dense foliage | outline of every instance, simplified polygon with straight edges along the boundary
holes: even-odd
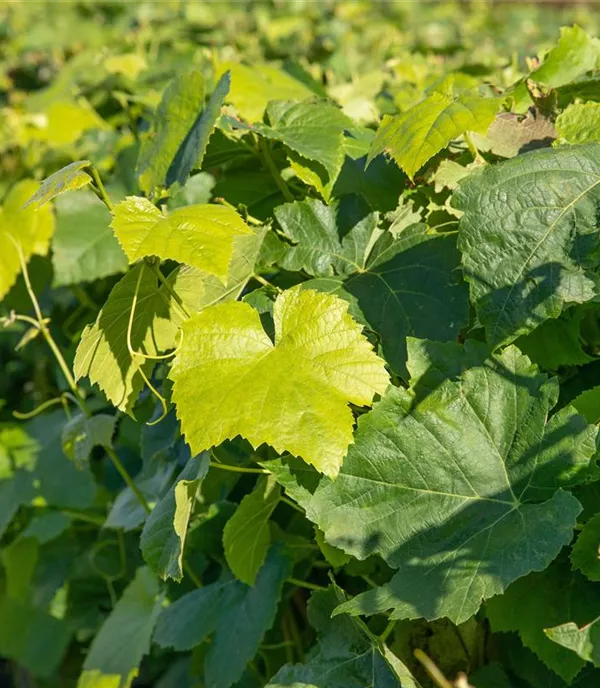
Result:
[[[600,683],[600,480],[597,424],[600,420],[600,49],[594,13],[579,5],[568,9],[460,4],[332,2],[328,3],[77,2],[0,5],[0,650],[1,685],[49,688],[264,688],[469,688],[596,688]]]

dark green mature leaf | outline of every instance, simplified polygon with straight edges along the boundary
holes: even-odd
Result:
[[[32,482],[32,477],[29,472],[22,470],[16,470],[13,476],[0,480],[0,537],[2,536],[20,506],[29,502],[35,497],[35,491]]]
[[[286,269],[296,271],[305,270],[308,274],[318,277],[330,276],[336,274],[344,275],[364,269],[373,242],[378,222],[378,213],[372,211],[366,203],[356,196],[347,196],[336,206],[329,206],[316,199],[307,199],[303,201],[285,204],[275,209],[275,216],[284,233],[295,245],[287,250],[279,264]]]
[[[49,678],[56,672],[64,655],[71,636],[71,632],[67,623],[52,616],[42,609],[31,605],[30,601],[16,598],[6,597],[0,600],[0,654],[5,658],[10,658],[25,668],[35,676]]]
[[[88,282],[127,270],[128,261],[109,226],[110,222],[110,214],[105,206],[91,191],[82,192],[59,197],[55,202],[57,217],[57,225],[52,242],[52,261],[54,272],[53,285],[60,286]]]
[[[574,546],[571,553],[571,561],[574,569],[580,570],[589,580],[600,582],[600,514],[597,514],[587,522],[580,533]]]
[[[352,614],[381,612],[392,607],[392,618],[447,617],[459,624],[473,614],[484,599],[501,592],[513,581],[533,570],[543,569],[571,539],[580,505],[574,497],[560,489],[585,480],[586,469],[595,449],[596,430],[567,406],[547,421],[548,412],[557,401],[558,384],[540,373],[514,346],[489,359],[485,345],[470,341],[463,347],[409,339],[410,390],[391,388],[371,412],[359,418],[355,440],[335,481],[323,478],[316,489],[295,468],[277,460],[268,464],[287,491],[306,509],[308,518],[320,526],[328,542],[362,559],[376,552],[399,570],[389,584],[362,594],[339,608]]]
[[[471,297],[481,322],[485,326],[489,342],[494,346],[511,342],[518,336],[528,333],[545,320],[557,317],[566,304],[589,302],[595,295],[595,270],[600,263],[596,247],[600,236],[598,224],[598,206],[600,202],[600,143],[555,149],[539,150],[484,169],[480,175],[472,175],[462,183],[453,198],[453,205],[464,213],[460,221],[459,248],[463,255],[463,268],[471,289]]]
[[[396,659],[396,663],[401,673],[397,673],[388,662],[383,644],[371,634],[365,624],[357,620],[346,617],[331,618],[332,611],[345,599],[339,590],[332,586],[326,590],[313,593],[308,606],[308,617],[318,636],[318,644],[310,653],[307,664],[284,665],[269,682],[267,688],[277,688],[307,686],[311,688],[362,688],[366,686],[373,688],[418,688],[418,683],[410,675],[407,669]]]
[[[255,654],[264,634],[273,624],[284,581],[289,573],[290,561],[279,547],[272,547],[253,588],[238,581],[220,582],[209,585],[182,596],[162,613],[158,621],[154,639],[161,646],[174,648],[181,651],[195,647],[214,631],[214,636],[206,656],[204,677],[207,688],[228,688],[242,676],[246,664]]]
[[[396,238],[390,232],[381,237],[373,250],[365,267],[343,280],[318,280],[307,282],[304,286],[336,294],[353,304],[353,315],[380,336],[383,353],[392,369],[401,376],[406,377],[406,337],[410,336],[441,341],[454,340],[468,321],[468,293],[457,269],[460,259],[454,235],[429,233],[423,224],[409,226]]]
[[[158,503],[147,518],[141,535],[140,546],[144,559],[157,574],[165,580],[169,577],[179,581],[183,575],[183,553],[188,524],[199,487],[208,470],[210,456],[206,453],[190,459],[170,490]]]
[[[539,573],[533,573],[512,584],[502,596],[495,597],[488,602],[486,612],[494,631],[518,631],[522,641],[528,647],[551,669],[569,683],[574,678],[585,663],[572,652],[552,642],[544,633],[544,629],[566,622],[575,622],[580,624],[591,619],[600,614],[600,599],[597,586],[589,582],[580,574],[572,572],[567,561],[553,564],[547,569]]]
[[[545,629],[545,633],[548,638],[559,645],[576,653],[581,660],[593,663],[596,667],[600,667],[600,616],[580,627],[575,623],[571,622],[549,629]]]
[[[205,81],[202,73],[196,70],[190,70],[174,78],[165,90],[154,117],[151,130],[142,141],[137,167],[140,187],[147,195],[158,187],[169,187],[176,181],[183,184],[194,167],[200,167],[208,141],[220,112],[221,105],[229,89],[229,73],[222,76],[207,105],[204,109]]]
[[[68,420],[62,431],[62,444],[65,455],[80,464],[88,460],[93,448],[97,446],[104,447],[112,447],[112,438],[116,424],[116,417],[105,414],[97,414],[91,417],[87,417],[82,413],[78,413]]]
[[[83,666],[83,672],[79,679],[78,688],[129,688],[137,675],[141,660],[149,651],[151,638],[156,621],[162,609],[162,597],[159,593],[158,581],[148,568],[141,567],[107,618],[92,642],[91,647]]]
[[[74,462],[66,456],[63,448],[62,439],[65,417],[61,410],[35,417],[26,427],[28,433],[34,441],[36,449],[36,461],[33,475],[39,486],[39,494],[50,505],[74,509],[85,509],[90,507],[96,494],[96,485],[91,472],[84,466],[76,466]]]
[[[253,491],[244,496],[232,517],[228,520],[223,533],[223,542],[225,555],[228,565],[237,578],[248,585],[254,585],[256,577],[265,560],[271,541],[269,526],[269,520],[280,499],[280,490],[273,477],[261,477]]]

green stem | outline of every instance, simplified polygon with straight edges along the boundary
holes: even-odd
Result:
[[[201,581],[197,574],[195,573],[188,561],[183,561],[183,569],[186,574],[194,584],[198,588],[202,587]]]
[[[288,187],[282,178],[280,172],[274,162],[270,152],[269,145],[262,139],[260,139],[258,144],[261,155],[266,167],[272,176],[277,186],[286,200],[292,203],[295,199]]]
[[[147,514],[151,514],[151,508],[146,499],[137,486],[131,476],[123,465],[117,454],[111,447],[105,446],[104,449],[115,467],[127,485],[132,491],[140,504]]]
[[[13,240],[19,256],[23,276],[27,291],[32,302],[38,325],[40,331],[52,352],[66,380],[69,387],[78,400],[82,409],[87,417],[92,415],[80,392],[61,352],[51,334],[47,326],[31,283],[25,259],[20,245]]]
[[[385,643],[387,639],[397,624],[398,620],[390,620],[383,632],[380,634],[379,638],[382,643]]]
[[[305,511],[298,505],[295,502],[288,498],[282,495],[279,500],[281,502],[287,505],[303,515],[305,515]]]
[[[61,512],[66,516],[70,518],[93,524],[97,526],[103,526],[106,519],[103,517],[68,509],[61,509]]]
[[[162,273],[161,269],[156,264],[152,263],[147,259],[145,258],[146,264],[150,266],[156,276],[165,288],[180,309],[185,319],[189,319],[192,315],[186,309],[180,296],[174,290]]]
[[[414,651],[414,656],[422,665],[427,673],[436,685],[440,688],[453,688],[452,684],[448,681],[433,661],[421,650],[417,648]]]
[[[303,581],[292,577],[290,577],[286,579],[286,583],[287,582],[298,587],[304,588],[315,591],[322,591],[327,589],[327,588],[307,581]]]
[[[481,163],[487,163],[483,157],[479,152],[470,135],[469,132],[465,132],[464,135],[465,141],[475,161]]]
[[[92,165],[91,171],[91,175],[94,181],[94,185],[92,187],[97,196],[104,202],[108,209],[111,213],[114,207],[114,206],[107,193],[102,181],[99,173],[97,169]]]
[[[233,466],[227,464],[223,464],[215,461],[210,461],[210,467],[213,467],[228,471],[241,473],[260,474],[271,474],[271,472],[266,469],[260,469],[248,468]]]
[[[271,288],[276,291],[280,293],[282,292],[282,289],[275,285],[270,282],[266,279],[260,275],[255,273],[254,275],[253,273],[253,279],[254,279],[264,286]]]

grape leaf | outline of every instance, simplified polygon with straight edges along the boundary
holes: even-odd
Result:
[[[290,561],[279,547],[272,547],[258,575],[254,587],[250,587],[236,580],[227,582],[216,582],[184,595],[162,612],[157,624],[154,641],[161,646],[183,650],[195,647],[214,631],[214,635],[205,659],[204,670],[204,681],[207,688],[228,688],[240,679],[248,661],[253,658],[265,633],[273,624],[284,582],[289,573]],[[244,629],[239,633],[232,633],[232,629]]]
[[[464,347],[409,339],[410,390],[391,388],[370,413],[360,417],[354,442],[335,481],[322,478],[315,490],[314,480],[283,461],[272,461],[267,464],[290,495],[306,509],[308,518],[322,529],[328,542],[361,559],[377,552],[393,567],[401,567],[389,583],[360,595],[339,608],[352,614],[381,612],[392,607],[392,618],[438,618],[445,615],[458,624],[476,612],[482,600],[503,591],[515,579],[549,564],[571,537],[581,507],[574,497],[560,489],[584,481],[590,457],[594,455],[596,430],[567,406],[547,421],[548,412],[557,401],[557,382],[540,373],[514,346],[489,359],[485,345],[469,340]]]
[[[33,487],[31,475],[27,471],[21,470],[16,470],[12,476],[4,479],[0,480],[0,538],[2,536],[20,506],[29,502],[35,497],[35,491]]]
[[[93,384],[97,384],[114,406],[127,413],[131,410],[144,384],[138,365],[148,374],[152,366],[152,361],[136,362],[128,351],[126,334],[134,296],[137,288],[138,298],[131,334],[131,344],[134,351],[153,356],[169,346],[175,338],[176,325],[171,321],[168,304],[164,292],[160,291],[156,276],[142,263],[129,271],[113,289],[93,325],[89,325],[84,329],[75,355],[74,370],[77,379],[87,376]]]
[[[280,490],[273,478],[269,476],[260,478],[253,491],[244,496],[232,517],[228,520],[223,533],[223,543],[226,560],[231,570],[238,579],[250,586],[254,585],[256,577],[265,560],[271,541],[269,526],[269,519],[280,499]]]
[[[460,221],[459,242],[465,275],[470,284],[471,296],[481,322],[485,326],[489,342],[494,346],[511,342],[518,336],[526,334],[548,318],[556,318],[566,304],[587,302],[595,296],[595,270],[599,263],[595,248],[599,238],[597,207],[600,200],[600,144],[587,144],[580,146],[535,151],[484,169],[481,174],[468,177],[454,194],[453,205],[464,213]]]
[[[68,164],[46,178],[35,192],[31,191],[30,196],[24,207],[32,206],[36,208],[41,207],[57,196],[68,191],[79,189],[91,183],[92,179],[91,175],[86,171],[92,167],[92,163],[86,159]]]
[[[62,433],[62,444],[65,455],[79,464],[86,462],[89,458],[93,448],[97,446],[106,447],[112,447],[112,437],[114,433],[116,422],[116,417],[105,414],[97,414],[91,417],[87,417],[82,413],[78,413],[70,418],[64,426]]]
[[[557,132],[551,120],[545,117],[536,108],[530,108],[525,115],[511,112],[503,112],[497,115],[485,135],[474,134],[473,140],[480,151],[489,151],[498,156],[510,158],[527,151],[549,146],[557,137]]]
[[[55,411],[32,419],[25,428],[34,441],[36,459],[33,476],[39,486],[39,493],[48,505],[74,509],[85,509],[91,506],[96,495],[96,485],[92,474],[87,466],[78,466],[64,454],[62,443],[62,436],[65,420],[63,411]]]
[[[372,245],[372,237],[376,231],[378,220],[378,213],[371,211],[368,205],[357,196],[346,196],[338,205],[329,206],[316,199],[308,199],[285,204],[275,209],[275,216],[284,233],[294,244],[285,253],[279,264],[283,268],[294,271],[305,270],[308,274],[319,277],[337,274],[345,275],[363,269]]]
[[[344,279],[315,280],[304,283],[304,287],[336,294],[351,303],[351,313],[380,336],[383,352],[389,365],[398,374],[406,378],[406,337],[410,336],[445,341],[455,339],[468,321],[468,292],[457,270],[460,259],[453,234],[440,235],[427,231],[425,224],[407,226],[396,238],[389,232],[383,235],[376,244],[365,267]],[[318,246],[313,239],[312,247],[315,252]]]
[[[548,638],[559,645],[572,651],[578,655],[578,657],[585,661],[592,662],[596,667],[600,667],[600,616],[580,628],[576,623],[570,622],[551,628],[545,629],[545,633]]]
[[[49,243],[55,227],[54,217],[50,207],[44,208],[38,212],[33,208],[23,208],[24,203],[39,185],[37,181],[26,179],[15,184],[4,198],[3,204],[0,208],[0,244],[2,248],[2,255],[0,259],[0,301],[4,298],[16,280],[21,271],[21,263],[18,250],[22,251],[24,263],[27,263],[33,254],[45,255],[48,251]]]
[[[575,103],[566,108],[557,118],[556,123],[556,129],[559,136],[565,141],[570,144],[577,144],[600,140],[600,103],[589,102],[591,103]]]
[[[541,65],[529,74],[529,78],[538,83],[555,88],[571,82],[582,74],[595,68],[600,57],[600,41],[596,38],[591,37],[587,32],[575,24],[571,27],[561,27],[559,40],[556,46],[549,51]]]
[[[183,553],[189,520],[199,487],[208,470],[209,462],[208,453],[189,460],[172,487],[153,509],[146,521],[141,535],[140,546],[144,559],[152,569],[163,579],[172,578],[179,581],[183,578]]]
[[[66,651],[72,634],[67,622],[54,617],[44,610],[32,605],[31,601],[6,597],[0,600],[0,654],[5,658],[10,658],[25,668],[35,676],[48,679],[55,674]]]
[[[301,687],[318,688],[351,688],[362,686],[373,688],[419,688],[418,684],[410,675],[407,669],[396,659],[402,673],[398,675],[387,660],[384,647],[361,621],[347,617],[331,618],[332,611],[345,599],[338,588],[331,586],[326,590],[313,593],[308,606],[309,623],[317,630],[318,644],[311,652],[306,664],[285,664],[268,683],[267,688]]]
[[[145,198],[130,196],[114,207],[112,227],[131,264],[143,257],[156,255],[162,259],[173,259],[212,274],[225,282],[233,252],[234,237],[253,234],[251,230],[237,213],[229,207],[209,204],[186,206],[165,215]]]
[[[600,386],[593,387],[593,388],[586,390],[579,395],[571,402],[578,412],[584,416],[589,423],[596,424],[600,419]]]
[[[109,226],[110,222],[110,215],[107,209],[92,192],[83,192],[59,197],[56,201],[57,225],[52,242],[52,262],[54,271],[53,286],[61,286],[91,281],[127,270],[128,261]]]
[[[326,102],[294,102],[278,100],[271,101],[267,107],[267,114],[270,124],[255,124],[253,130],[266,138],[279,141],[300,155],[323,166],[331,179],[336,178],[341,168],[345,156],[343,131],[353,126],[353,122],[334,104]]]
[[[571,561],[574,568],[580,571],[589,579],[593,581],[600,581],[600,514],[597,514],[587,522],[580,533],[574,546],[571,553]]]
[[[306,85],[289,74],[271,65],[265,64],[255,64],[251,66],[230,62],[224,62],[218,67],[220,75],[227,70],[231,72],[231,88],[227,100],[233,104],[241,117],[251,122],[256,122],[261,119],[268,102],[276,99],[285,100],[302,100],[315,95]]]
[[[518,631],[523,643],[532,650],[552,670],[568,682],[572,681],[585,663],[573,653],[555,644],[544,634],[544,629],[569,621],[581,622],[600,614],[600,599],[597,593],[597,586],[587,581],[580,574],[571,572],[568,562],[555,562],[547,569],[539,573],[534,573],[513,583],[502,596],[492,598],[488,603],[486,609],[493,631]]]
[[[240,434],[255,447],[266,441],[278,451],[287,451],[299,455],[325,473],[333,476],[337,473],[352,437],[353,416],[347,401],[360,405],[370,405],[374,395],[383,393],[389,380],[383,364],[372,351],[360,328],[347,313],[348,305],[336,297],[307,290],[292,289],[280,295],[275,303],[274,316],[276,335],[274,345],[263,329],[258,312],[245,303],[225,303],[205,309],[182,325],[183,341],[178,349],[169,376],[174,381],[173,398],[186,440],[195,454]]]
[[[162,606],[162,597],[159,593],[158,581],[148,568],[142,567],[136,571],[135,577],[123,594],[93,640],[83,666],[83,671],[77,684],[78,688],[129,688],[138,673],[138,668],[143,656],[149,652],[152,633]]]
[[[500,106],[499,99],[484,98],[476,95],[463,94],[455,99],[452,94],[434,91],[431,95],[407,111],[397,116],[384,116],[370,149],[368,158],[369,162],[384,151],[390,154],[397,163],[412,180],[421,167],[434,155],[449,145],[451,141],[469,131],[485,133],[492,122]]]
[[[205,89],[205,81],[202,73],[196,70],[189,70],[174,78],[165,90],[152,122],[151,129],[142,140],[137,167],[137,173],[141,190],[148,194],[158,187],[168,187],[177,182],[183,185],[192,169],[201,165],[208,141],[220,112],[222,102],[229,89],[229,74],[224,74],[217,85],[206,107],[204,107]]]

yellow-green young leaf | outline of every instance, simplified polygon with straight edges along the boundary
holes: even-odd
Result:
[[[183,552],[188,524],[198,489],[208,470],[209,462],[208,453],[190,459],[174,484],[165,496],[161,499],[148,516],[141,535],[140,546],[144,559],[163,580],[169,577],[179,581],[183,575]]]
[[[34,253],[44,255],[48,252],[49,243],[55,228],[54,216],[50,207],[44,208],[38,212],[33,208],[24,208],[25,201],[35,192],[39,185],[35,180],[24,180],[17,183],[6,196],[0,209],[0,244],[1,248],[0,257],[0,300],[2,300],[16,280],[21,270],[21,263],[19,255],[19,248],[22,253],[26,264]]]
[[[76,688],[129,688],[137,675],[140,662],[150,648],[150,642],[156,621],[162,608],[162,597],[159,593],[158,581],[148,568],[142,567],[137,570],[134,580],[130,583],[93,640],[90,649],[83,666],[83,670]]]
[[[272,100],[301,100],[309,98],[315,95],[305,84],[285,72],[270,65],[262,64],[248,66],[237,63],[227,62],[221,64],[218,71],[221,74],[228,70],[231,72],[231,88],[228,99],[235,107],[240,116],[247,121],[256,122],[261,120],[268,102]]]
[[[71,163],[60,169],[46,178],[35,192],[27,201],[24,207],[33,206],[38,208],[44,205],[57,196],[67,191],[79,189],[91,183],[93,178],[85,171],[93,166],[89,160],[82,160]]]
[[[234,237],[254,234],[242,218],[232,209],[225,206],[206,204],[186,206],[164,215],[146,198],[128,197],[114,208],[112,226],[118,239],[131,263],[143,257],[155,255],[162,259],[172,259],[200,269],[225,281],[233,252]]]
[[[555,124],[558,135],[566,142],[572,144],[584,143],[600,140],[600,103],[590,102],[588,103],[575,103],[566,108],[558,117]]]
[[[157,187],[168,187],[177,182],[184,184],[193,167],[200,167],[210,135],[220,114],[222,102],[229,89],[229,74],[224,74],[215,89],[206,107],[204,107],[205,89],[205,81],[202,73],[196,70],[190,70],[175,78],[166,88],[156,112],[150,132],[143,138],[137,168],[140,188],[147,194]]]
[[[183,340],[175,356],[170,376],[174,383],[173,397],[186,439],[196,454],[239,434],[256,447],[265,442],[280,452],[287,451],[304,459],[329,476],[337,474],[352,438],[353,418],[348,402],[362,406],[370,405],[375,394],[383,394],[389,380],[383,361],[376,356],[357,323],[347,314],[348,304],[335,296],[294,288],[279,295],[274,307],[275,337],[274,345],[263,329],[258,312],[246,303],[223,303],[206,309],[183,324]]]
[[[353,127],[353,122],[334,104],[326,102],[311,102],[301,103],[277,100],[269,103],[267,110],[270,125],[256,124],[254,129],[264,137],[280,141],[301,156],[310,160],[325,168],[330,179],[336,179],[345,157],[344,140],[344,130]]]
[[[66,147],[72,145],[86,132],[92,130],[100,130],[107,131],[111,128],[99,115],[85,98],[80,97],[76,100],[71,98],[65,98],[51,102],[38,116],[34,125],[27,126],[22,133],[19,142],[23,147],[33,141],[41,141],[51,147]]]
[[[500,105],[500,99],[486,98],[476,95],[462,94],[457,99],[447,92],[442,93],[436,91],[427,98],[402,114],[395,116],[385,116],[369,151],[369,162],[378,155],[386,150],[412,180],[415,174],[430,158],[449,145],[452,140],[470,131],[484,134],[494,119]]]
[[[271,542],[269,526],[269,519],[280,498],[280,490],[272,475],[260,478],[254,490],[243,498],[232,517],[228,520],[223,533],[223,542],[226,560],[231,570],[238,579],[249,585],[254,585],[256,577],[265,560]]]
[[[147,375],[152,368],[152,360],[134,362],[128,348],[126,335],[134,297],[137,288],[138,297],[131,335],[131,344],[134,351],[154,356],[172,345],[177,327],[171,320],[170,309],[155,275],[142,263],[131,270],[114,287],[94,323],[84,329],[75,355],[74,370],[77,379],[87,376],[92,384],[97,384],[112,404],[124,412],[129,413],[144,385],[143,378],[138,369],[140,365]]]
[[[136,79],[138,75],[148,67],[147,63],[144,57],[137,53],[130,52],[119,55],[114,55],[107,57],[104,61],[104,68],[111,74],[119,74],[131,79]]]

